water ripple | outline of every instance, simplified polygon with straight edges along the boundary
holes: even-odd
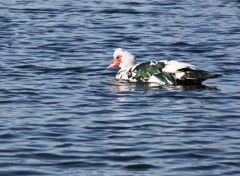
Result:
[[[228,2],[216,0],[210,1],[149,1],[92,1],[84,0],[80,3],[72,0],[66,1],[40,1],[35,2],[31,1],[0,1],[0,68],[1,72],[0,77],[0,143],[0,175],[67,175],[71,176],[88,175],[98,176],[103,175],[164,175],[168,176],[179,175],[239,175],[239,108],[240,104],[239,77],[239,1]],[[118,47],[123,47],[134,53],[140,63],[150,60],[172,59],[192,63],[199,68],[222,74],[221,78],[207,81],[201,86],[186,86],[169,87],[152,84],[119,82],[114,79],[117,69],[107,70],[106,68],[113,59],[113,50]]]

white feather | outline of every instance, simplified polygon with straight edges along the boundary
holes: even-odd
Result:
[[[160,83],[160,85],[165,85],[165,83],[159,80],[156,76],[152,75],[148,81],[148,82],[155,83]]]
[[[185,74],[185,72],[177,71],[175,74],[175,78],[177,79],[181,79]]]
[[[173,73],[178,72],[176,71],[183,68],[187,68],[188,67],[192,69],[195,69],[195,66],[194,65],[182,62],[179,62],[174,60],[166,61],[168,60],[163,60],[159,62],[164,62],[166,65],[163,69],[164,72]]]
[[[116,58],[119,54],[121,57],[122,61],[120,65],[119,66],[122,70],[126,70],[129,69],[137,63],[135,56],[131,53],[121,48],[117,48],[116,50],[115,48],[114,54],[114,58]]]

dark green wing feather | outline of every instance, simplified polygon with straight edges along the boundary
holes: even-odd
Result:
[[[140,81],[149,79],[149,77],[155,74],[161,73],[162,72],[162,68],[166,65],[162,62],[147,62],[145,63],[140,64],[132,71],[136,71],[136,74],[134,76],[135,79],[140,80]]]
[[[176,81],[172,74],[170,73],[164,72],[163,72],[153,75],[161,82],[165,84],[163,85],[176,85]]]

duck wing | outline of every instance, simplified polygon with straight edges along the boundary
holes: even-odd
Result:
[[[130,82],[131,81],[138,82],[136,81],[143,82],[152,82],[159,83],[163,85],[176,85],[176,81],[174,77],[171,73],[165,72],[163,72],[163,68],[167,65],[163,62],[159,61],[151,61],[143,63],[137,65],[131,69],[130,70],[128,74]]]

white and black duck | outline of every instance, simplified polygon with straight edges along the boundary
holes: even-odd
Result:
[[[220,76],[219,74],[210,73],[206,71],[196,69],[195,66],[187,63],[170,60],[153,61],[149,61],[144,63],[137,64],[136,58],[129,52],[121,48],[117,48],[114,52],[114,59],[108,68],[119,67],[121,69],[117,72],[116,79],[121,80],[133,82],[144,82],[157,83],[161,85],[199,85],[204,81],[208,79],[216,78]]]

